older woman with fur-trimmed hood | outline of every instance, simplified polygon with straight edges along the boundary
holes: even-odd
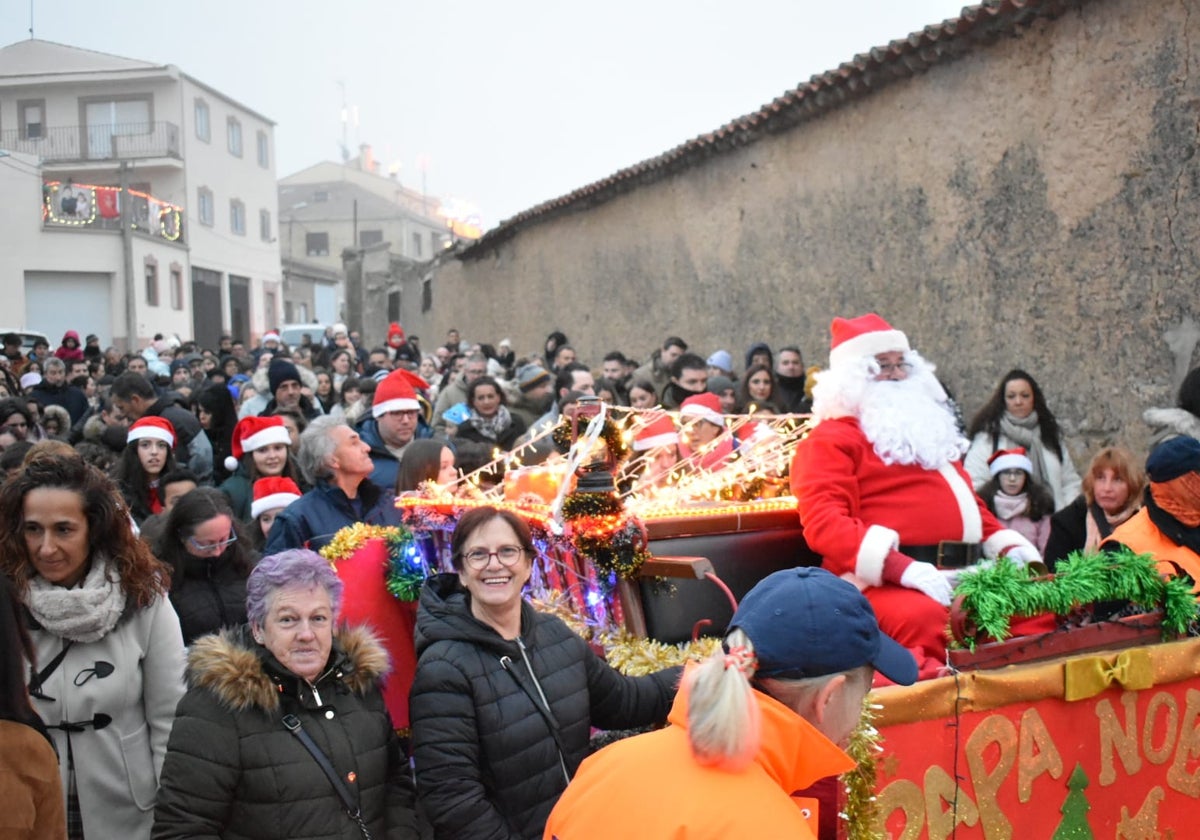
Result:
[[[236,838],[260,837],[267,826],[272,836],[342,838],[415,836],[413,783],[379,688],[388,670],[388,656],[377,639],[365,628],[337,628],[342,585],[329,563],[311,551],[297,549],[263,558],[247,582],[248,625],[197,640],[189,652],[188,691],[179,705],[164,764],[153,832],[153,838],[211,837]],[[312,752],[313,746],[333,768],[357,811],[357,819],[349,812]]]

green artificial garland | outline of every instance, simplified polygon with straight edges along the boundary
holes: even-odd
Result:
[[[961,608],[975,631],[962,641],[972,651],[978,643],[988,640],[1005,640],[1008,636],[1012,617],[1027,617],[1050,613],[1063,618],[1084,605],[1106,601],[1126,601],[1151,610],[1161,607],[1163,636],[1184,634],[1197,618],[1197,602],[1187,581],[1177,578],[1162,579],[1153,556],[1123,549],[1113,554],[1074,552],[1058,564],[1056,574],[1044,579],[1031,578],[1028,569],[1005,558],[963,573],[954,594],[961,597]]]
[[[625,459],[630,453],[630,447],[625,438],[620,427],[611,419],[606,416],[603,423],[600,436],[604,441],[608,452],[613,462],[618,463]],[[560,453],[566,454],[573,444],[571,422],[570,418],[564,416],[552,433],[552,440]],[[589,421],[581,417],[578,427],[581,436]]]

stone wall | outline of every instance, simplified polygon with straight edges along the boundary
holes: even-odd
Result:
[[[970,416],[1012,366],[1026,368],[1041,382],[1079,460],[1114,439],[1141,448],[1149,436],[1139,417],[1146,406],[1173,404],[1178,380],[1193,362],[1199,305],[1197,219],[1200,214],[1200,169],[1195,160],[1200,104],[1191,67],[1200,68],[1200,5],[1189,0],[1091,0],[943,63],[805,122],[606,201],[529,226],[496,247],[438,266],[430,311],[419,311],[420,294],[405,293],[404,324],[431,348],[451,325],[473,340],[512,337],[518,353],[537,350],[550,329],[565,330],[583,359],[597,365],[604,352],[617,347],[644,360],[665,334],[682,334],[702,355],[724,346],[739,360],[750,342],[800,343],[808,362],[825,362],[830,317],[876,310],[908,333],[914,346],[933,361]]]

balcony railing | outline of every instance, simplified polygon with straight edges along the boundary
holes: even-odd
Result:
[[[131,229],[147,235],[178,243],[184,243],[184,214],[182,208],[135,190],[122,190],[117,187],[48,181],[43,184],[43,225],[47,229],[92,230],[121,230],[122,209],[126,209]]]
[[[171,122],[115,124],[86,126],[40,127],[34,129],[39,136],[28,136],[30,130],[12,129],[0,131],[0,148],[39,156],[45,163],[115,160],[129,160],[162,157],[181,158],[179,128]]]

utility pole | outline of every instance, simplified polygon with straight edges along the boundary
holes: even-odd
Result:
[[[125,314],[127,334],[127,352],[137,353],[138,336],[136,294],[136,286],[134,274],[132,223],[132,203],[129,198],[129,162],[121,161],[119,168],[119,194],[124,276],[125,304]]]

